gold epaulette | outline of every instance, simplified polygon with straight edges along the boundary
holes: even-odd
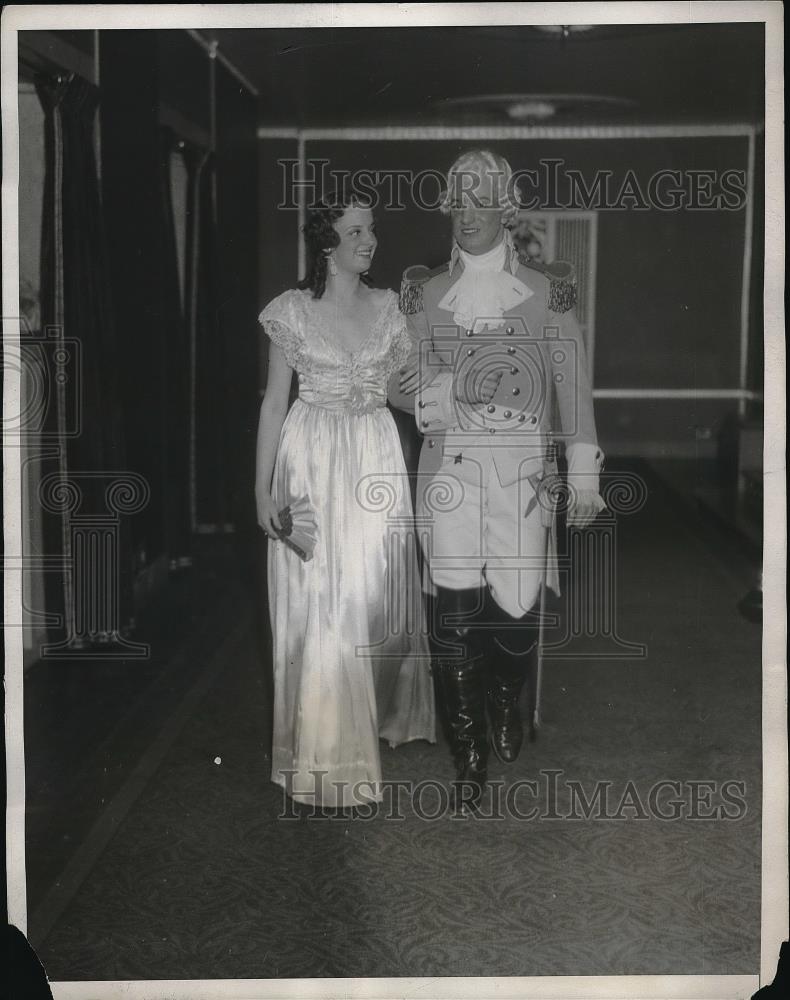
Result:
[[[423,309],[422,292],[423,285],[432,277],[448,269],[449,264],[445,263],[434,269],[430,269],[423,265],[412,265],[404,271],[402,279],[399,304],[401,312],[406,315],[414,315]]]
[[[549,281],[550,285],[547,305],[549,310],[560,314],[568,311],[575,306],[577,298],[577,282],[575,269],[571,263],[563,261],[557,261],[547,264],[542,264],[531,260],[523,254],[519,254],[519,261],[525,266],[541,272]]]

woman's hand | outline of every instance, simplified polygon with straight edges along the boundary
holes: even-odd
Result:
[[[466,371],[462,382],[454,379],[454,392],[455,398],[468,404],[488,404],[495,394],[505,369],[489,371],[480,376],[474,371]],[[412,395],[425,389],[434,378],[434,374],[424,365],[421,371],[418,361],[409,362],[400,370],[399,387],[401,392],[407,395]]]
[[[401,392],[407,395],[413,395],[422,390],[431,382],[432,375],[425,365],[422,371],[420,370],[419,359],[409,360],[400,370],[399,381],[399,387]]]
[[[256,490],[256,502],[258,523],[267,535],[272,537],[277,538],[283,527],[278,514],[277,507],[271,495],[268,491],[260,490]]]

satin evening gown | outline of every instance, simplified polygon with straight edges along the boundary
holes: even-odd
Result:
[[[386,405],[386,380],[409,356],[410,343],[396,295],[390,291],[366,341],[351,353],[324,337],[310,291],[290,290],[275,298],[259,316],[270,339],[280,346],[299,379],[299,394],[283,422],[271,490],[278,509],[307,496],[317,515],[318,539],[312,560],[305,562],[285,544],[270,540],[268,560],[269,601],[273,637],[274,705],[272,781],[284,787],[294,800],[329,807],[344,807],[382,799],[379,738],[393,746],[416,739],[435,741],[434,703],[428,644],[421,597],[409,484],[396,425]]]

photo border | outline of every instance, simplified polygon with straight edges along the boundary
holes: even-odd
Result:
[[[753,976],[648,976],[590,977],[213,980],[106,982],[51,982],[52,993],[59,998],[163,997],[199,999],[212,997],[400,997],[420,993],[434,997],[514,997],[705,998],[726,1000],[745,997],[774,978],[780,945],[788,936],[788,805],[785,571],[786,551],[785,482],[784,207],[782,4],[771,1],[746,3],[667,3],[297,4],[116,5],[8,6],[2,10],[2,105],[3,151],[2,218],[4,344],[19,351],[19,317],[18,199],[17,31],[44,30],[170,29],[296,27],[388,27],[436,25],[699,23],[765,22],[766,26],[765,191],[766,214],[764,291],[765,331],[764,538],[762,889],[760,971]],[[25,858],[25,772],[24,768],[22,628],[4,629],[6,663],[7,873],[9,922],[26,931],[27,921]],[[4,446],[4,621],[21,621],[22,575],[20,465],[19,437]],[[7,427],[20,406],[20,372],[4,366],[3,419]]]

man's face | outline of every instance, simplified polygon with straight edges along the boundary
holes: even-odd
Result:
[[[495,190],[494,178],[489,175],[478,175],[467,172],[454,176],[451,188],[450,210],[454,238],[463,250],[475,256],[489,251],[501,241],[503,230],[502,224],[503,212],[498,206]]]

